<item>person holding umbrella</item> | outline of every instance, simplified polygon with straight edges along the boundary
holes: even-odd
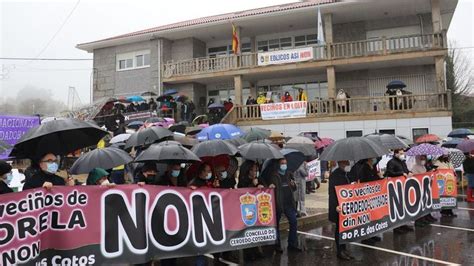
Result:
[[[336,162],[338,166],[331,174],[330,173],[328,190],[329,194],[329,200],[328,219],[332,222],[336,224],[335,231],[335,237],[336,245],[337,257],[343,260],[349,261],[355,258],[346,250],[346,244],[339,244],[339,215],[340,209],[336,193],[335,187],[341,185],[347,185],[353,183],[355,179],[350,173],[352,169],[350,162],[346,160]]]
[[[298,247],[297,238],[297,223],[295,203],[293,192],[297,188],[291,173],[287,171],[288,165],[287,159],[283,158],[278,160],[278,164],[274,164],[274,169],[272,169],[268,175],[264,176],[262,180],[265,186],[270,188],[274,188],[275,192],[277,215],[277,243],[274,250],[279,253],[283,252],[280,241],[279,226],[282,214],[285,214],[289,222],[288,251],[303,251]]]
[[[146,185],[144,184],[151,185],[156,185],[157,181],[156,175],[157,177],[158,171],[158,170],[155,162],[146,162],[140,170],[138,174],[137,173],[138,181],[137,185]]]
[[[1,160],[0,161],[0,195],[14,192],[9,186],[9,184],[13,178],[11,171],[12,169],[11,165],[6,162],[7,161]]]
[[[473,190],[474,188],[474,150],[472,150],[466,155],[466,159],[463,163],[464,174],[465,174],[468,181],[467,198],[466,197],[467,202],[474,202]]]
[[[58,158],[55,154],[51,153],[48,153],[33,162],[33,163],[37,165],[39,169],[30,178],[26,178],[23,190],[38,188],[42,187],[50,189],[54,186],[62,186],[66,185],[66,181],[61,177],[56,174],[59,168],[59,163]],[[74,181],[72,178],[68,178],[67,185],[74,186]]]
[[[168,164],[167,169],[163,175],[159,177],[159,178],[156,183],[156,185],[168,186],[181,187],[186,187],[187,183],[186,179],[181,170],[181,164],[175,163],[170,163],[172,164]]]
[[[398,177],[403,176],[406,178],[410,177],[412,174],[408,169],[406,162],[406,158],[405,151],[402,149],[395,149],[393,158],[387,163],[387,167],[385,172],[385,176],[388,177]],[[400,234],[411,231],[415,231],[410,227],[406,225],[403,225],[393,230],[395,234]]]

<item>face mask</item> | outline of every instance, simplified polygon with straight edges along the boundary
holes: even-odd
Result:
[[[47,169],[46,171],[52,174],[55,174],[58,170],[58,163],[52,162],[54,163],[48,163],[47,165]]]
[[[343,171],[347,173],[351,171],[351,166],[349,165],[347,166],[345,166],[343,170],[345,170]]]
[[[398,158],[403,161],[404,159],[405,161],[405,157],[406,158],[404,154],[400,155],[397,155]]]
[[[222,173],[221,171],[221,175],[222,179],[226,179],[227,177],[227,171],[223,171]]]
[[[104,179],[106,180],[102,181],[100,185],[105,186],[110,184],[110,183],[108,179]]]
[[[281,164],[280,166],[280,170],[284,172],[287,170],[287,164]]]
[[[180,170],[172,170],[171,174],[173,178],[174,177],[178,177],[180,174]]]
[[[432,155],[427,155],[427,160],[432,160],[433,159]]]
[[[421,160],[420,163],[420,165],[424,165],[422,166],[426,165],[426,161],[425,160]]]
[[[5,183],[8,185],[10,184],[13,178],[13,174],[9,173],[10,174],[7,174],[5,179]]]
[[[377,164],[377,159],[373,159],[372,158],[371,163],[373,166]]]
[[[185,162],[184,164],[183,162],[180,166],[182,167],[180,168],[185,168],[186,166]]]
[[[258,170],[256,173],[256,176],[254,177],[259,177],[260,174]]]
[[[208,173],[206,177],[205,178],[206,180],[210,180],[212,177],[212,173]]]

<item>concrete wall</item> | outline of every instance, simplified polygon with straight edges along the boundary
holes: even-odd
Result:
[[[177,61],[182,60],[199,57],[205,57],[207,53],[206,48],[206,44],[198,39],[194,38],[187,38],[171,41],[171,60]]]
[[[117,95],[131,95],[153,90],[154,86],[158,85],[159,66],[158,65],[158,40],[154,40],[113,47],[94,50],[94,79],[93,100],[103,97],[107,97]],[[116,71],[116,56],[119,54],[137,51],[141,50],[150,50],[150,67],[140,69],[136,69],[121,71]]]
[[[346,131],[353,131],[362,130],[363,135],[369,134],[379,130],[383,130],[394,129],[396,134],[408,137],[409,138],[413,138],[412,132],[414,128],[428,128],[429,132],[437,135],[443,138],[452,130],[451,117],[428,117],[426,118],[390,119],[378,120],[354,121],[333,122],[311,123],[305,123],[293,124],[291,123],[275,125],[266,125],[262,124],[258,126],[260,127],[284,133],[285,136],[295,136],[301,132],[318,132],[319,137],[329,137],[336,140],[339,139],[346,138]],[[249,126],[241,126],[241,128],[245,130],[249,129]]]

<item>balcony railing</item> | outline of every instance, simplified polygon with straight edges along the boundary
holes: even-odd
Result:
[[[356,41],[313,46],[313,61],[321,61],[334,59],[393,54],[446,48],[445,33],[435,33],[437,34],[419,35],[414,35],[386,38],[376,38],[368,40]],[[176,61],[171,61],[164,64],[162,69],[164,78],[168,78],[187,75],[211,73],[215,72],[235,70],[256,67],[258,66],[258,53],[249,53],[240,55],[233,55],[211,58],[207,57]]]
[[[417,95],[413,94],[398,96],[364,97],[358,97],[343,99],[334,99],[320,100],[308,102],[306,118],[317,117],[350,116],[357,115],[369,115],[407,113],[423,112],[446,111],[450,111],[451,101],[451,92],[443,93],[421,94]],[[241,121],[251,121],[262,120],[259,105],[248,105],[244,106],[234,106],[233,110],[224,119],[228,122],[235,123]]]

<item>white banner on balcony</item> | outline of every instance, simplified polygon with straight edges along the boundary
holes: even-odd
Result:
[[[275,51],[269,52],[258,53],[258,65],[261,66],[277,64],[281,64],[299,62],[312,60],[314,57],[313,51],[313,47],[307,47],[305,48],[295,49]]]
[[[285,119],[306,117],[307,107],[307,101],[294,101],[292,102],[286,102],[266,104],[260,104],[260,108],[262,120]]]

